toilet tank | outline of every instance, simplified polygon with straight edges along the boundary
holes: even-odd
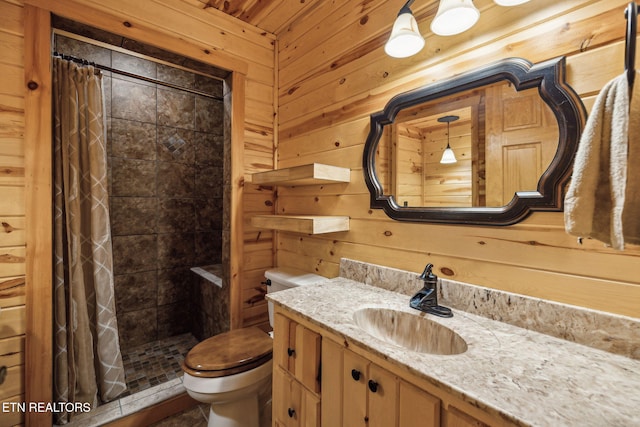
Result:
[[[276,268],[265,271],[265,276],[267,280],[267,293],[275,292],[295,287],[312,285],[319,282],[327,280],[325,277],[293,268],[286,268]],[[268,301],[269,323],[273,329],[273,319],[274,315],[273,310],[273,303]]]

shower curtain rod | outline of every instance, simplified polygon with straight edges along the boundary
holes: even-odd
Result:
[[[84,65],[90,65],[102,70],[118,74],[156,84],[178,90],[184,91],[219,101],[223,101],[223,97],[216,96],[196,89],[192,89],[151,78],[112,68],[72,56],[54,52],[53,56]]]

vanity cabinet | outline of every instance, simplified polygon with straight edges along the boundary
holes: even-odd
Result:
[[[277,312],[274,318],[274,340],[273,359],[274,363],[273,382],[273,416],[274,426],[289,427],[320,427],[320,371],[321,335],[301,325],[297,322]]]
[[[350,345],[349,341],[282,308],[276,306],[274,321],[273,427],[504,427],[513,425],[504,419],[493,416],[424,380],[413,376],[404,369],[361,348]]]
[[[326,351],[323,351],[323,360],[327,360],[322,376],[323,383],[333,384],[332,391],[341,390],[341,397],[323,401],[322,409],[323,417],[322,427],[433,427],[440,426],[440,400],[407,382],[385,369],[346,348],[327,344]]]

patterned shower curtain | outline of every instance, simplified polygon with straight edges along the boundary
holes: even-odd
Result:
[[[110,223],[109,214],[104,102],[101,72],[91,66],[80,66],[72,62],[56,57],[53,61],[54,160],[54,346],[54,398],[56,402],[78,402],[95,404],[112,400],[126,390],[122,360],[119,344],[115,307]],[[58,413],[56,423],[63,424],[70,420],[72,413]]]

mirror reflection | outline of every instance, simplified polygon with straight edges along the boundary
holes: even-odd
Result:
[[[549,167],[558,149],[559,133],[558,123],[553,111],[541,97],[537,87],[517,91],[509,79],[496,82],[400,110],[391,125],[384,126],[376,153],[376,172],[384,193],[392,196],[399,207],[501,207],[509,204],[517,192],[536,191],[541,177]],[[446,153],[456,159],[449,163],[443,162],[443,155],[448,145],[453,153]]]

